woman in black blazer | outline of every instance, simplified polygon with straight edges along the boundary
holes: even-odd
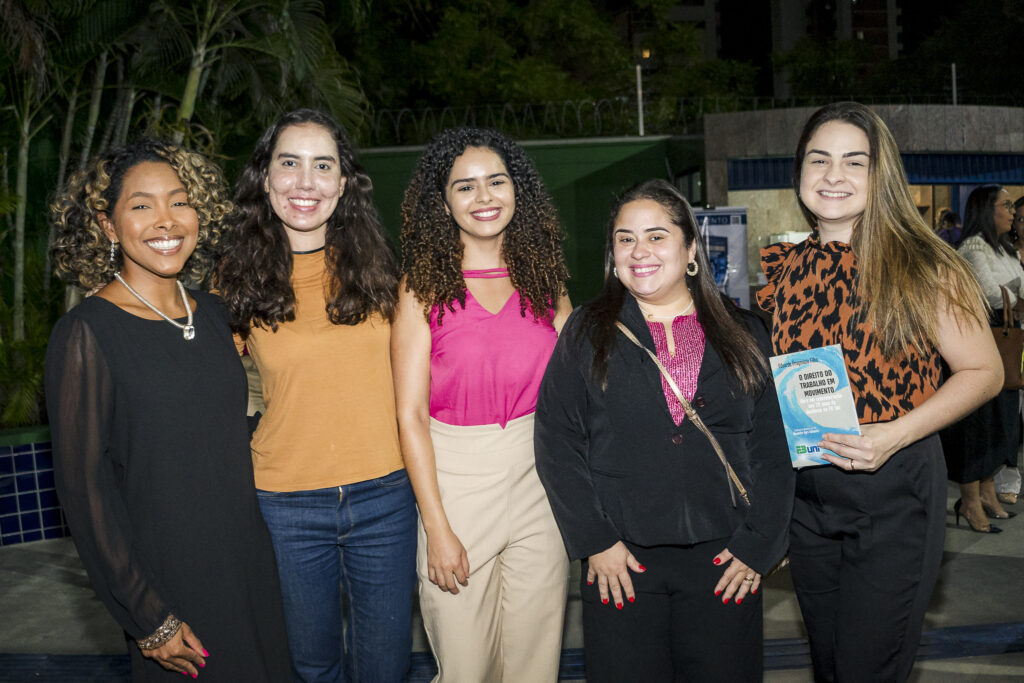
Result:
[[[689,203],[665,181],[648,181],[628,191],[613,208],[607,234],[605,286],[596,300],[572,313],[563,330],[541,386],[535,432],[537,466],[571,559],[583,558],[583,624],[588,681],[762,680],[762,629],[761,578],[785,553],[794,482],[777,400],[767,367],[768,335],[760,319],[735,307],[717,291]],[[641,344],[655,354],[721,446],[728,468],[689,416],[649,355],[615,326],[620,320]]]

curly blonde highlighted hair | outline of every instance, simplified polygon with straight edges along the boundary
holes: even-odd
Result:
[[[127,146],[115,149],[94,158],[86,170],[73,175],[64,192],[51,204],[51,220],[55,229],[50,251],[55,270],[59,277],[88,291],[106,285],[121,267],[122,256],[119,250],[112,261],[109,256],[110,242],[100,225],[99,214],[112,215],[120,194],[124,177],[134,167],[143,162],[168,163],[186,189],[189,205],[197,212],[199,228],[198,243],[179,275],[179,279],[196,283],[205,282],[213,267],[216,249],[222,233],[222,220],[233,211],[221,170],[203,156],[168,142],[144,139]]]

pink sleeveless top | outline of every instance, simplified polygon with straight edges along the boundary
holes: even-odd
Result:
[[[455,311],[445,311],[441,326],[437,322],[438,307],[434,307],[430,312],[431,350],[430,416],[444,423],[461,426],[499,424],[503,429],[509,421],[534,412],[541,380],[558,337],[550,320],[536,320],[528,310],[524,318],[520,313],[520,294],[515,290],[498,313],[489,313],[467,289],[465,309],[455,305]],[[464,277],[505,277],[508,271],[502,269],[486,271],[463,271]]]

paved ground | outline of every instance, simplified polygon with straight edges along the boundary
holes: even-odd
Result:
[[[921,683],[956,681],[1024,681],[1024,515],[1002,523],[1004,534],[980,535],[953,526],[950,512],[942,571],[925,623],[925,641],[912,680]],[[0,547],[0,681],[53,681],[118,680],[115,673],[102,674],[86,679],[77,669],[98,662],[118,666],[119,658],[47,658],[28,655],[123,655],[126,646],[119,629],[95,597],[70,540],[60,539]],[[781,683],[810,682],[802,623],[787,571],[769,578],[765,588],[766,681]],[[579,649],[582,645],[578,594],[571,590],[564,637],[563,675],[569,680],[579,680]],[[414,647],[421,665],[427,661],[425,640],[417,620]],[[949,486],[949,508],[957,496],[955,486]],[[1016,510],[1024,513],[1024,503],[1016,505]]]

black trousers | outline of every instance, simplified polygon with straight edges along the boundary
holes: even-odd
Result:
[[[726,546],[726,539],[688,546],[641,547],[626,543],[630,550],[648,571],[631,575],[636,593],[635,603],[624,602],[622,610],[617,610],[611,599],[608,605],[601,605],[597,582],[590,586],[586,585],[587,561],[583,563],[581,583],[586,674],[587,683],[628,683],[639,681],[654,683],[727,681],[741,683],[762,681],[763,664],[762,595],[747,595],[740,606],[731,601],[726,605],[713,593],[726,565],[715,566],[712,559]]]
[[[798,472],[789,557],[793,581],[809,637],[816,681],[862,683],[905,682],[911,671],[919,642],[925,612],[939,572],[945,532],[946,468],[938,436],[932,435],[894,454],[882,468],[874,473],[851,472],[830,466],[802,470]]]

